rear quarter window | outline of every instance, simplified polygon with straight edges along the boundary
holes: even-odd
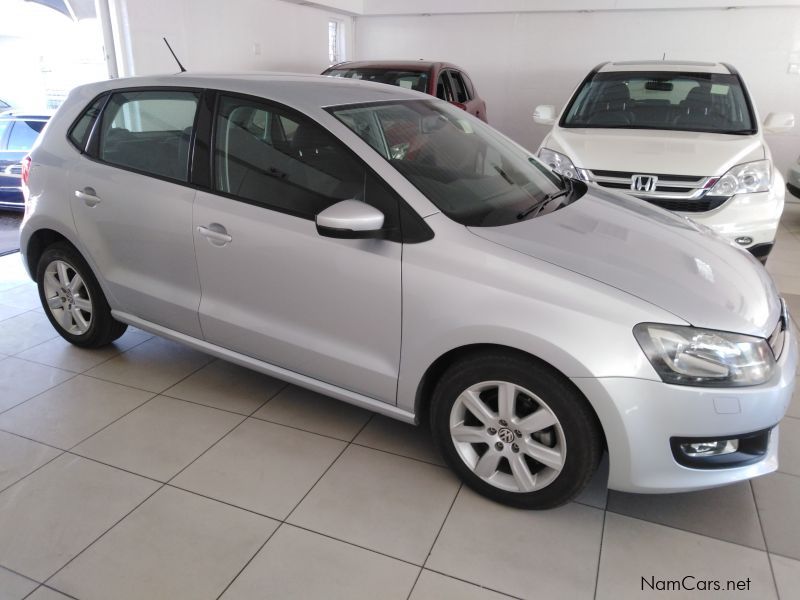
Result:
[[[102,108],[106,100],[107,96],[103,95],[91,103],[74,123],[69,130],[68,138],[75,147],[82,152],[85,150],[92,127]]]

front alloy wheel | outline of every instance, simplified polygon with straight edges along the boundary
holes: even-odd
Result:
[[[454,447],[465,464],[481,479],[497,488],[513,492],[532,492],[551,484],[561,472],[567,454],[563,430],[557,416],[539,397],[519,385],[505,381],[486,381],[470,386],[457,397],[450,414],[450,431]]]
[[[537,509],[551,508],[565,503],[580,493],[596,470],[603,449],[602,433],[596,416],[587,400],[569,380],[547,364],[521,353],[497,349],[468,356],[451,365],[441,376],[432,394],[430,411],[431,427],[434,439],[445,460],[467,485],[486,497],[510,506]]]

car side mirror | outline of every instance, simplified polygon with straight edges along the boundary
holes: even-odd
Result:
[[[777,113],[769,113],[763,123],[765,131],[772,133],[778,133],[791,130],[795,125],[795,117],[793,113],[787,112],[779,112]]]
[[[535,123],[545,125],[554,125],[556,118],[556,113],[554,105],[540,105],[535,108],[533,115],[533,119]]]
[[[315,220],[318,233],[323,236],[335,238],[350,239],[364,239],[381,237],[384,223],[384,214],[376,208],[364,202],[353,199],[349,199],[338,202],[318,213]]]

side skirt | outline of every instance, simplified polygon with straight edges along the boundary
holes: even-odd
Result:
[[[164,327],[117,310],[112,310],[112,315],[115,319],[156,335],[184,344],[205,353],[287,382],[377,413],[392,418],[411,424],[415,424],[414,414],[389,404],[306,376],[278,366],[270,364]]]

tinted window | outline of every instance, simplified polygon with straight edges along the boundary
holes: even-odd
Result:
[[[72,127],[69,134],[69,138],[76,147],[82,151],[86,148],[88,137],[91,131],[91,127],[98,115],[107,97],[103,96],[87,107],[83,114],[79,118]]]
[[[103,112],[98,154],[100,159],[109,163],[151,174],[187,182],[191,134],[199,98],[199,93],[184,91],[133,91],[114,94]]]
[[[460,73],[453,71],[449,71],[453,84],[455,95],[455,100],[460,103],[465,103],[470,99],[465,85]]]
[[[462,76],[467,89],[468,94],[470,99],[475,98],[475,93],[474,86],[469,76],[465,73],[461,73],[461,77]]]
[[[450,218],[466,226],[496,226],[517,222],[519,214],[558,190],[557,179],[531,155],[485,124],[468,119],[462,110],[446,103],[431,99],[399,102],[383,102],[372,105],[335,107],[328,110],[367,142]]]
[[[384,213],[386,228],[397,228],[398,202],[355,156],[350,152],[331,134],[314,122],[300,115],[274,106],[237,98],[223,97],[220,103],[215,136],[215,190],[304,218],[314,218],[319,212],[341,200],[356,199],[372,204]]]
[[[439,75],[436,88],[436,94],[437,98],[450,102],[453,100],[453,96],[450,84],[449,77],[447,77],[447,73],[443,71]]]
[[[327,75],[389,84],[422,92],[427,92],[428,73],[421,71],[412,71],[392,69],[366,68],[343,68],[330,70],[325,73]]]
[[[745,93],[738,76],[730,74],[666,72],[662,71],[646,72],[598,72],[585,81],[567,109],[562,125],[566,127],[586,127],[681,130],[744,134],[755,133],[755,127]]]
[[[30,150],[39,134],[45,126],[45,122],[41,121],[25,120],[18,120],[13,122],[7,145],[7,150],[12,151],[25,151]]]

